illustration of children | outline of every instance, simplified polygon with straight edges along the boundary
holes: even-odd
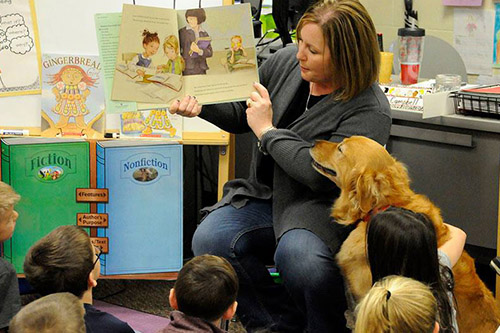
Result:
[[[168,117],[168,112],[164,109],[159,109],[155,110],[151,110],[144,123],[146,127],[142,133],[147,135],[151,134],[153,129],[160,130],[168,131],[171,137],[175,136],[176,130],[172,125],[170,120]]]
[[[187,10],[185,14],[187,25],[178,31],[181,45],[181,54],[185,61],[185,68],[182,75],[191,75],[206,74],[206,72],[209,68],[207,64],[206,58],[212,57],[213,53],[209,35],[203,28],[201,24],[206,21],[206,12],[201,8]]]
[[[55,85],[52,90],[55,96],[57,104],[52,109],[53,112],[61,116],[55,127],[62,128],[68,124],[70,117],[75,117],[76,127],[83,129],[87,128],[84,118],[90,111],[85,104],[86,100],[90,93],[89,87],[93,87],[97,80],[89,76],[81,67],[74,65],[66,65],[61,68],[58,73],[53,74],[49,84]]]
[[[164,52],[168,59],[167,63],[164,65],[159,65],[157,69],[159,72],[166,73],[171,73],[181,75],[185,67],[185,63],[183,58],[179,54],[179,42],[176,36],[170,35],[165,38],[163,45]]]
[[[160,44],[160,40],[157,33],[152,33],[145,29],[142,34],[143,38],[142,45],[144,49],[144,52],[138,54],[131,60],[129,68],[135,71],[138,75],[144,76],[146,72],[145,69],[150,68],[154,68],[153,62],[151,57],[157,53]]]
[[[242,45],[242,37],[238,35],[234,35],[236,36],[231,37],[231,45],[230,49],[227,53],[226,59],[227,61],[227,68],[230,72],[234,70],[234,65],[248,62],[247,54],[245,50]]]

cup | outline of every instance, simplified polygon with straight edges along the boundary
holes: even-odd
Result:
[[[405,85],[418,83],[420,65],[422,61],[424,44],[425,30],[418,28],[400,28],[398,31],[400,45],[399,50],[399,58],[401,69],[400,77],[401,83]]]
[[[458,90],[461,87],[461,83],[462,79],[460,75],[456,74],[437,74],[435,80],[435,84],[433,90],[434,93],[450,91]]]
[[[391,82],[391,78],[393,63],[394,54],[390,52],[380,52],[380,64],[379,79],[379,83],[386,84]]]

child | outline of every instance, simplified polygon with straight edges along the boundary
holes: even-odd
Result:
[[[10,324],[9,333],[30,333],[34,332],[41,333],[61,332],[82,333],[86,332],[84,317],[85,310],[79,299],[75,296],[69,293],[58,293],[46,296],[32,302],[25,306],[13,319]]]
[[[227,67],[229,71],[234,71],[234,65],[240,63],[244,63],[248,62],[246,50],[242,47],[242,36],[236,35],[231,38],[231,45],[230,49],[227,53]]]
[[[226,259],[211,255],[204,255],[192,258],[180,271],[176,282],[170,293],[169,300],[171,305],[176,311],[172,312],[169,325],[158,333],[181,332],[212,332],[216,333],[225,332],[217,327],[221,319],[229,319],[233,317],[237,307],[236,297],[238,290],[238,280],[235,271]]]
[[[142,34],[143,38],[142,45],[144,49],[144,53],[138,53],[132,60],[130,64],[130,69],[135,70],[138,75],[144,76],[146,73],[145,69],[150,68],[154,68],[153,62],[151,57],[157,53],[160,44],[160,40],[157,33],[152,33],[145,29]]]
[[[97,333],[113,332],[134,333],[131,327],[126,323],[107,313],[98,310],[92,306],[92,289],[96,286],[100,271],[100,263],[99,258],[101,253],[99,249],[93,246],[87,233],[82,229],[73,225],[58,227],[34,244],[27,253],[24,264],[24,269],[27,280],[36,291],[43,295],[47,295],[60,292],[69,292],[78,297],[83,302],[85,310],[85,322],[88,332]]]
[[[170,35],[165,38],[163,45],[164,52],[168,59],[167,64],[158,66],[158,71],[165,73],[170,73],[174,74],[181,75],[184,69],[185,65],[184,59],[179,55],[179,41],[174,35]]]
[[[21,305],[18,282],[16,272],[12,264],[4,259],[0,257],[0,332],[6,331],[10,321],[19,310]],[[18,214],[14,209],[15,204],[19,201],[20,197],[11,186],[0,181],[0,242],[2,243],[11,238],[14,231]]]
[[[369,223],[367,235],[367,252],[373,281],[375,282],[389,275],[402,275],[422,282],[432,287],[432,291],[437,301],[439,312],[439,323],[441,327],[441,332],[459,332],[456,320],[456,312],[453,300],[453,275],[451,269],[460,257],[465,244],[466,234],[461,230],[448,224],[451,238],[438,249],[435,230],[431,221],[423,214],[396,207],[389,207],[388,209],[375,215]]]
[[[412,279],[400,276],[388,276],[377,282],[359,304],[357,308],[357,319],[355,329],[355,333],[375,333],[394,332],[417,333],[435,333],[439,332],[439,325],[436,321],[438,312],[437,303],[430,288],[424,284]]]

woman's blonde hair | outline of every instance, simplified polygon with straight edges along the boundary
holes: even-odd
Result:
[[[14,333],[39,333],[60,332],[85,333],[86,329],[84,319],[84,315],[85,311],[82,302],[75,296],[69,293],[56,293],[41,298],[28,304],[10,321],[9,332]]]
[[[380,63],[380,56],[375,27],[368,13],[362,4],[356,0],[322,0],[310,8],[301,18],[297,27],[297,35],[300,39],[301,30],[306,24],[313,23],[318,25],[322,31],[326,44],[330,51],[333,70],[332,84],[339,87],[335,96],[335,100],[348,101],[377,81]]]
[[[434,330],[438,312],[437,303],[429,287],[418,281],[405,277],[392,275],[385,278],[375,283],[371,289],[356,308],[357,314],[357,318],[355,328],[355,333],[390,333],[394,332],[419,333],[430,333]]]

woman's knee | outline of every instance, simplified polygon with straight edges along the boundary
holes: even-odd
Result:
[[[196,229],[192,241],[192,248],[194,255],[211,254],[228,258],[230,251],[230,240],[227,233],[221,230],[213,220],[212,222],[209,215]]]

